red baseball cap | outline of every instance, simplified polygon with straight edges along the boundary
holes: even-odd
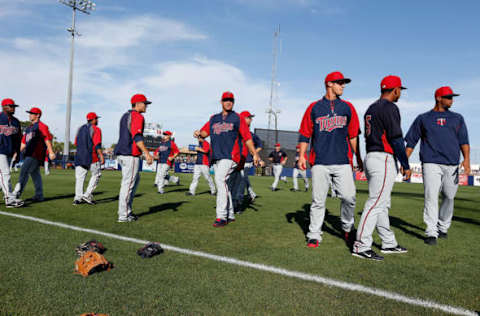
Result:
[[[140,94],[135,94],[131,99],[131,104],[133,105],[137,103],[138,102],[142,102],[146,104],[147,105],[152,103],[150,100],[149,102],[145,96],[146,95]]]
[[[276,143],[275,146],[276,147],[281,147],[281,144],[280,143]]]
[[[163,135],[171,136],[172,134],[172,132],[170,131],[165,131],[164,130]]]
[[[101,118],[95,114],[97,113],[91,112],[89,113],[88,113],[86,117],[87,119],[87,121],[94,120],[92,119]]]
[[[439,88],[435,91],[435,98],[438,97],[450,97],[459,96],[459,94],[455,94],[452,89],[448,86],[444,86]]]
[[[331,82],[342,81],[348,84],[349,83],[351,82],[351,79],[347,78],[345,78],[343,74],[340,72],[336,71],[328,74],[325,79],[325,83]]]
[[[408,88],[402,86],[402,83],[400,77],[392,75],[389,75],[382,79],[381,84],[381,89],[393,89],[399,87],[403,90]]]
[[[221,99],[221,100],[228,99],[234,99],[234,94],[231,92],[227,91],[223,93]]]
[[[240,113],[240,117],[245,118],[252,117],[256,116],[252,114],[248,111],[244,111]]]
[[[14,100],[10,98],[7,98],[2,100],[2,106],[11,106],[18,107],[17,103],[16,105],[14,101]]]
[[[39,108],[35,107],[33,107],[28,111],[25,112],[32,114],[37,114],[41,115],[42,113],[42,112]]]

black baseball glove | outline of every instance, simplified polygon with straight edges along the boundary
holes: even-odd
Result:
[[[153,242],[149,242],[151,243],[148,243],[143,247],[137,250],[137,254],[143,258],[150,258],[156,255],[163,253],[164,250],[163,249],[159,243]]]

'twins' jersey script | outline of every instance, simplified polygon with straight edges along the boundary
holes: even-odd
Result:
[[[341,99],[329,100],[324,97],[320,100],[311,104],[307,109],[303,117],[299,132],[299,142],[311,143],[310,165],[322,164],[324,165],[343,164],[350,164],[349,154],[349,139],[359,136],[359,120],[354,106],[350,103]]]

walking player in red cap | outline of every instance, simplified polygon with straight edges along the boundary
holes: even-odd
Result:
[[[310,212],[310,220],[309,231],[307,235],[307,246],[311,248],[317,248],[322,240],[322,227],[325,215],[327,193],[330,187],[330,180],[341,201],[341,224],[347,244],[351,242],[352,231],[354,224],[354,213],[356,202],[356,191],[353,176],[352,166],[350,164],[349,154],[350,147],[353,151],[358,151],[359,120],[354,106],[350,103],[341,99],[345,85],[352,81],[339,72],[334,72],[327,75],[325,81],[326,95],[320,100],[312,103],[307,109],[303,117],[299,132],[299,142],[300,148],[298,165],[300,169],[305,170],[306,166],[305,154],[309,144],[311,148],[309,157],[312,176],[312,202]],[[357,161],[359,168],[364,168],[361,161]]]
[[[12,192],[10,166],[16,159],[15,157],[19,157],[20,146],[22,137],[21,126],[19,120],[13,116],[16,107],[18,107],[12,99],[9,98],[2,100],[2,111],[0,115],[0,184],[4,194],[5,204],[7,208],[20,207],[25,203],[21,200],[17,199],[14,193]]]
[[[173,164],[173,162],[179,153],[179,149],[173,140],[171,140],[172,132],[168,131],[163,132],[162,140],[157,148],[154,153],[154,159],[157,159],[158,162],[155,183],[157,186],[159,195],[164,193],[165,178],[168,174],[168,172]]]
[[[32,201],[44,201],[42,179],[40,174],[39,167],[44,162],[47,149],[49,157],[52,160],[56,158],[52,148],[52,143],[51,141],[53,137],[50,133],[47,125],[40,121],[42,111],[36,107],[32,107],[28,112],[31,125],[27,127],[23,136],[20,151],[24,151],[24,156],[25,158],[20,173],[18,183],[16,184],[14,194],[19,198],[23,192],[28,180],[28,177],[31,176],[35,187],[35,194]]]
[[[273,169],[274,181],[272,184],[271,189],[272,191],[276,191],[277,187],[281,174],[283,170],[283,167],[286,163],[288,159],[287,154],[282,150],[281,149],[281,144],[276,142],[275,146],[275,150],[270,153],[268,158],[273,164]]]
[[[140,162],[140,157],[143,153],[148,164],[151,165],[153,161],[153,158],[145,147],[143,135],[144,129],[144,118],[142,114],[147,111],[147,105],[151,104],[143,94],[136,94],[131,99],[131,109],[124,114],[120,121],[119,139],[114,152],[122,169],[122,175],[121,186],[119,196],[118,223],[137,221],[138,217],[132,212],[133,199],[140,180],[139,172]]]
[[[233,93],[229,92],[224,92],[221,98],[222,112],[211,116],[210,120],[199,130],[194,132],[194,137],[200,136],[204,138],[210,136],[211,140],[212,154],[212,162],[214,166],[215,177],[215,181],[217,188],[217,194],[216,219],[213,225],[215,227],[222,227],[235,220],[231,193],[227,183],[231,174],[236,168],[241,159],[240,146],[242,139],[253,157],[254,164],[257,165],[259,161],[259,157],[255,149],[247,123],[240,115],[233,111],[234,99]]]
[[[75,191],[75,195],[73,205],[77,205],[85,202],[91,205],[96,204],[93,198],[93,192],[97,186],[101,175],[101,167],[104,163],[104,159],[102,151],[102,138],[101,129],[97,126],[99,117],[93,112],[87,113],[87,123],[80,127],[75,138],[75,143],[77,147],[75,158],[75,176],[76,180]],[[85,192],[83,191],[85,178],[90,169],[91,175],[88,186]]]
[[[413,123],[406,136],[407,147],[406,152],[409,158],[417,143],[421,138],[420,155],[424,187],[424,221],[427,227],[425,232],[427,237],[424,242],[428,245],[436,245],[438,238],[447,238],[447,232],[451,224],[454,208],[454,200],[458,187],[460,152],[462,152],[464,160],[461,164],[466,175],[470,173],[470,149],[467,129],[464,119],[461,115],[450,110],[453,103],[453,97],[459,96],[449,87],[441,87],[435,91],[435,105],[433,109],[418,116]],[[439,211],[438,198],[440,190],[443,198]]]
[[[381,252],[386,254],[401,253],[406,253],[407,249],[400,246],[397,242],[394,233],[390,227],[388,212],[391,204],[391,194],[397,173],[397,159],[401,165],[401,171],[406,180],[410,178],[411,172],[405,150],[404,141],[402,135],[400,112],[397,106],[394,102],[398,101],[404,88],[400,78],[396,76],[387,76],[380,82],[381,98],[368,107],[364,117],[366,148],[367,154],[365,160],[366,175],[368,180],[369,196],[365,204],[358,227],[356,239],[353,249],[352,255],[365,259],[374,260],[383,260],[382,256],[377,255],[371,248],[373,241],[372,235],[375,227],[382,241]]]

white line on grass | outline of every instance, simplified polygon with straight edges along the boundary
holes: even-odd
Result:
[[[409,297],[396,293],[357,284],[345,282],[310,274],[285,269],[267,265],[254,263],[233,258],[211,254],[205,252],[197,251],[161,244],[164,249],[188,255],[201,257],[217,261],[268,272],[299,279],[318,283],[347,290],[360,292],[377,296],[409,304],[443,311],[448,313],[460,315],[479,315],[475,312],[459,307],[441,304],[432,301]],[[101,235],[115,239],[141,244],[146,244],[148,241],[95,230],[42,219],[34,217],[0,211],[0,215],[15,217],[40,223],[65,228],[67,229]]]

